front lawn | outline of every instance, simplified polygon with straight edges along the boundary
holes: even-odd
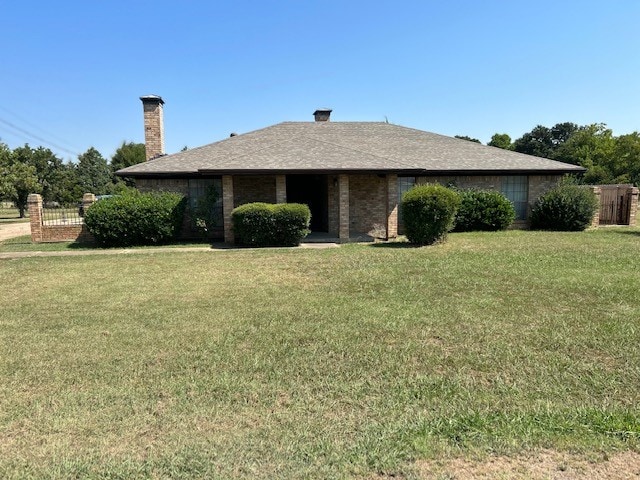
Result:
[[[602,229],[583,233],[502,232],[451,235],[447,244],[416,249],[398,244],[349,245],[325,250],[295,249],[239,250],[21,259],[0,261],[3,293],[0,304],[0,478],[48,477],[73,478],[415,478],[421,461],[496,455],[517,456],[532,449],[599,454],[640,449],[640,267],[640,229]]]

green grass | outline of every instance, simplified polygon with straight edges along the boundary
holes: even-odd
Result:
[[[447,244],[413,249],[399,244],[347,245],[337,249],[232,250],[211,252],[39,258],[0,261],[3,292],[0,305],[0,478],[106,478],[373,478],[376,474],[414,477],[414,460],[499,453],[508,455],[534,448],[593,452],[640,449],[640,305],[640,229],[603,229],[584,233],[501,232],[451,235]]]
[[[5,240],[0,242],[0,253],[15,252],[37,252],[42,251],[46,252],[59,251],[92,250],[107,251],[111,249],[97,247],[91,244],[79,242],[63,241],[65,242],[38,243],[32,242],[30,234]],[[160,246],[164,248],[197,247],[210,247],[212,243],[198,240],[183,240],[174,242],[170,244]],[[127,249],[143,250],[156,248],[156,246],[135,246],[131,247],[127,247]]]
[[[25,218],[20,218],[18,209],[14,208],[0,208],[0,224],[4,223],[27,222],[29,221],[28,212],[25,212]]]

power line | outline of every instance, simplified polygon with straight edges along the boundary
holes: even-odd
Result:
[[[39,131],[47,137],[55,140],[71,148],[76,148],[71,143],[40,127],[34,124],[22,117],[16,113],[0,105],[0,110],[2,110],[26,125]]]
[[[0,117],[0,122],[17,131],[31,138],[62,151],[75,156],[79,156],[80,154],[76,152],[56,144],[36,135],[1,118]]]

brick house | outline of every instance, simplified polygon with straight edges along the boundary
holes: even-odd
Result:
[[[415,184],[434,182],[466,188],[487,188],[502,191],[515,205],[519,223],[525,226],[529,209],[538,196],[557,183],[563,174],[584,172],[582,167],[486,146],[464,140],[381,122],[330,122],[331,110],[316,110],[314,122],[285,122],[241,135],[232,134],[229,138],[200,147],[169,155],[164,155],[163,100],[158,96],[140,97],[143,103],[147,162],[118,170],[118,176],[134,178],[140,191],[165,190],[185,193],[192,205],[208,185],[215,185],[221,193],[221,222],[218,234],[228,242],[233,242],[231,212],[235,206],[250,202],[296,202],[309,204],[312,214],[311,231],[324,233],[343,241],[363,234],[393,239],[399,232],[398,206],[401,195]]]

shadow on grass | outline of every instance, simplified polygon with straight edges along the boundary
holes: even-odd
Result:
[[[408,242],[377,242],[375,243],[370,243],[366,245],[374,248],[381,248],[402,249],[411,249],[420,248],[425,245],[416,244]]]

